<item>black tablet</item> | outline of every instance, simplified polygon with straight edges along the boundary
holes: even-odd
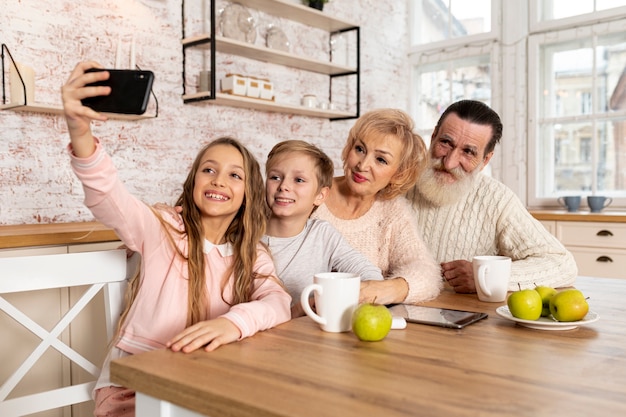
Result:
[[[421,306],[399,304],[389,308],[394,316],[399,316],[404,317],[407,322],[424,324],[450,328],[454,328],[459,329],[488,317],[487,313],[440,308]]]

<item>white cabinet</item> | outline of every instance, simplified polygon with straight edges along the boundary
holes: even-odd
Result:
[[[100,292],[61,335],[60,339],[74,348],[99,367],[102,362],[108,347],[104,317],[101,313],[104,309],[104,300]],[[64,288],[2,295],[6,299],[43,327],[49,330],[56,324],[82,294],[81,288],[70,289]],[[94,379],[78,367],[70,366],[70,362],[55,350],[49,348],[8,398],[42,390],[56,388],[73,383],[85,382]],[[0,369],[0,384],[9,377],[40,342],[40,339],[32,334],[8,316],[0,314],[0,355],[2,362]],[[0,257],[28,256],[116,249],[120,246],[122,242],[107,242],[86,244],[50,246],[34,248],[6,249],[0,250]],[[62,409],[36,414],[42,417],[88,416],[93,414],[93,401],[73,407],[72,413]]]
[[[616,278],[626,278],[626,224],[622,223],[604,222],[564,221],[542,221],[542,224],[556,236],[574,255],[579,271],[579,275]],[[550,230],[550,226],[554,226],[554,230]]]

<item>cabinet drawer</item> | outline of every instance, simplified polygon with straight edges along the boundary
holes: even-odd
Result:
[[[578,268],[578,274],[584,276],[616,278],[626,278],[626,250],[604,249],[577,247],[567,247],[575,258]]]
[[[557,236],[565,246],[581,246],[590,247],[609,248],[626,249],[626,224],[586,222],[557,222]]]

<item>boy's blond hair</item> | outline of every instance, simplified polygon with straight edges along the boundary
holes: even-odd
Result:
[[[299,140],[288,140],[279,143],[274,146],[268,155],[266,166],[266,175],[273,168],[278,157],[290,153],[297,153],[311,157],[315,163],[316,172],[315,172],[318,182],[318,191],[324,187],[331,188],[334,174],[334,165],[331,159],[318,147],[305,141]]]

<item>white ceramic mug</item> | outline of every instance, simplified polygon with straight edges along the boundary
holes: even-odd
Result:
[[[352,314],[358,305],[359,300],[360,282],[360,276],[356,274],[335,272],[329,272],[315,274],[314,279],[314,283],[305,287],[301,294],[301,304],[306,314],[317,323],[321,325],[322,330],[329,332],[345,332],[350,331]],[[313,311],[308,300],[312,291],[314,295],[316,312]]]
[[[302,98],[301,102],[304,107],[313,108],[317,107],[317,99],[315,95],[304,95]]]
[[[511,272],[511,258],[503,256],[475,256],[472,261],[475,284],[479,300],[489,302],[503,302],[506,298]]]

